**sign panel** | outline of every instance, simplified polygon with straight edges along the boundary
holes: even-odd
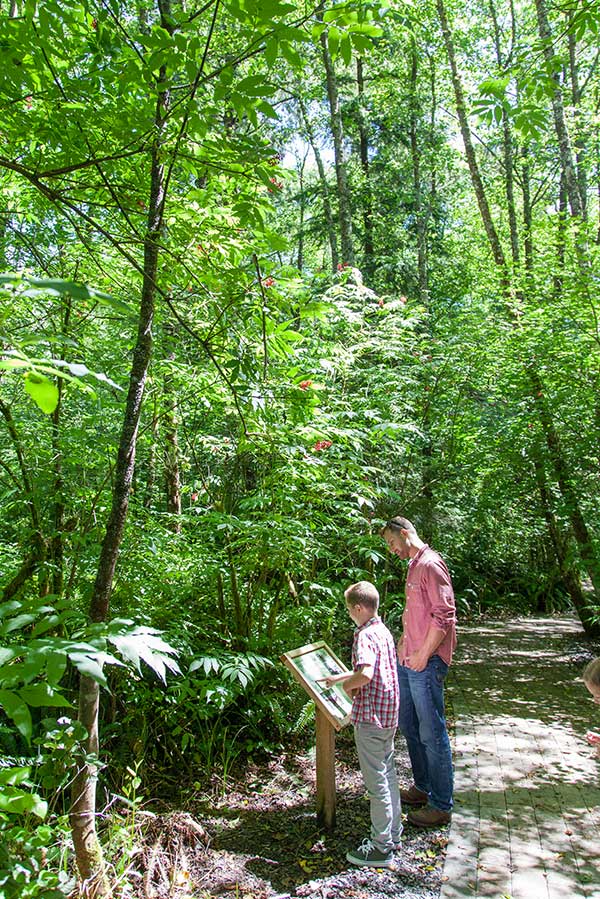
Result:
[[[282,660],[333,726],[337,731],[349,723],[352,702],[339,684],[328,688],[317,680],[329,676],[349,671],[323,640],[285,653],[281,656]]]

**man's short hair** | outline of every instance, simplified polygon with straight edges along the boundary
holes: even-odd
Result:
[[[347,605],[361,605],[371,609],[377,611],[379,604],[379,594],[375,586],[371,583],[367,581],[360,581],[348,587],[344,594]]]
[[[395,531],[406,530],[412,533],[417,534],[416,529],[412,522],[406,518],[401,516],[394,516],[388,520],[383,529],[382,533],[389,530]]]

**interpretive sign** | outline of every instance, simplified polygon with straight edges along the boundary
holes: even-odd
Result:
[[[283,654],[281,658],[297,680],[322,711],[337,731],[349,723],[352,702],[339,684],[328,688],[319,681],[329,676],[343,673],[348,670],[323,640]]]

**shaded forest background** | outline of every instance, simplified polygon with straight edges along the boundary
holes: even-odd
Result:
[[[302,740],[312,713],[278,661],[280,652],[321,637],[340,647],[348,637],[339,602],[347,583],[366,578],[378,584],[388,625],[397,631],[402,609],[402,568],[386,554],[378,531],[391,513],[404,513],[449,562],[461,616],[576,610],[588,635],[600,633],[600,407],[598,265],[600,238],[599,2],[463,0],[309,3],[263,0],[44,2],[12,0],[1,3],[0,278],[0,747],[5,758],[0,773],[0,870],[7,896],[62,896],[74,887],[61,833],[72,838],[83,895],[110,895],[96,812],[116,793],[191,791],[244,763]]]

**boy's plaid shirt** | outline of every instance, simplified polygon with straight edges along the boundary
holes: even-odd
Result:
[[[380,727],[396,727],[398,722],[399,695],[396,654],[394,640],[390,632],[377,615],[355,630],[352,654],[352,665],[354,672],[366,665],[372,666],[374,670],[372,680],[354,694],[351,716],[352,724],[365,723],[374,724]]]

